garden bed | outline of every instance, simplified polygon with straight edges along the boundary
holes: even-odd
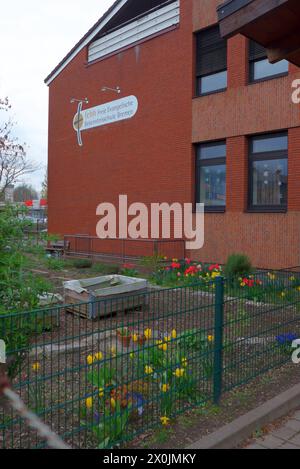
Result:
[[[148,292],[148,300],[141,310],[133,310],[93,321],[69,314],[67,306],[60,309],[60,328],[55,325],[32,337],[29,348],[23,352],[23,361],[15,373],[14,386],[25,401],[72,446],[92,448],[102,445],[109,447],[128,440],[152,427],[171,422],[176,415],[191,407],[202,408],[212,400],[214,383],[214,357],[215,312],[214,289],[209,292],[199,292],[195,287],[155,290]],[[249,302],[242,298],[226,298],[224,304],[223,394],[247,382],[290,360],[291,333],[300,337],[299,316],[298,304],[276,304],[271,306]],[[6,415],[2,435],[3,447],[11,447],[13,441],[14,447],[38,447],[43,444],[33,433],[27,434],[19,420],[13,421],[13,416]],[[103,422],[106,427],[103,437],[95,435],[95,428]],[[129,344],[117,337],[120,332],[125,336],[130,336]],[[113,430],[116,425],[124,425],[121,433],[117,434]],[[24,315],[15,318],[16,329],[20,320],[24,321]],[[120,403],[121,408],[111,407],[111,398],[116,406]],[[88,304],[81,304],[80,308],[88,308]]]

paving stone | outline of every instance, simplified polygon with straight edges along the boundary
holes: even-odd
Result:
[[[290,419],[292,420],[290,420],[286,423],[286,427],[291,428],[291,429],[296,431],[297,433],[300,432],[300,420]]]
[[[261,449],[267,449],[259,444],[255,443],[251,445],[245,448],[245,449],[249,450],[247,449],[254,449],[252,450]]]
[[[288,440],[294,437],[298,432],[295,430],[285,425],[284,426],[272,432],[272,435],[283,440]]]
[[[299,447],[288,442],[286,443],[277,449],[299,449]]]
[[[300,410],[299,410],[294,413],[292,418],[298,420],[300,420]]]
[[[276,437],[272,434],[271,434],[259,440],[258,439],[258,444],[262,445],[263,446],[268,449],[274,449],[278,448],[284,444],[285,444],[285,441],[281,439]]]
[[[296,435],[288,441],[289,443],[299,446],[300,449],[300,434],[298,434]]]

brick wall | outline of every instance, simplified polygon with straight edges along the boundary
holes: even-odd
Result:
[[[96,207],[102,202],[117,202],[119,194],[128,194],[128,202],[190,202],[192,197],[193,173],[193,157],[191,139],[193,77],[191,72],[193,64],[192,1],[182,0],[180,27],[87,67],[86,62],[86,50],[81,52],[50,85],[49,153],[49,229],[51,233],[96,235]],[[82,132],[84,146],[79,148],[72,123],[77,106],[69,104],[71,97],[89,97],[89,108],[116,99],[116,94],[100,92],[103,85],[112,87],[121,86],[122,96],[135,95],[139,101],[139,111],[133,119]]]
[[[221,0],[181,0],[181,22],[179,28],[87,67],[85,50],[80,53],[50,86],[49,137],[49,228],[51,233],[95,235],[97,204],[106,201],[116,203],[119,194],[128,194],[129,202],[190,202],[194,200],[194,176],[195,158],[192,143],[227,138],[227,206],[225,214],[206,214],[205,219],[205,245],[201,251],[191,253],[192,257],[204,261],[224,262],[230,253],[239,251],[247,253],[256,266],[277,268],[300,264],[300,116],[299,107],[291,102],[291,83],[294,78],[300,78],[300,69],[291,65],[290,76],[248,85],[248,42],[243,36],[236,36],[228,41],[228,88],[226,92],[192,99],[194,89],[193,32],[217,22],[216,8]],[[247,213],[248,161],[247,135],[267,132],[289,128],[289,179],[288,214],[263,214]],[[115,95],[101,93],[100,88],[104,86],[121,86],[123,97],[134,93],[139,99],[139,110],[134,119],[83,132],[84,147],[78,147],[72,123],[76,108],[69,103],[72,97],[89,97],[90,107],[115,99]]]
[[[193,120],[192,139],[194,143],[227,138],[227,205],[225,214],[205,214],[205,245],[201,251],[190,253],[194,257],[208,262],[213,261],[224,263],[228,255],[234,252],[244,252],[250,256],[254,265],[261,267],[280,268],[300,264],[300,193],[299,189],[300,173],[300,111],[298,106],[291,102],[292,81],[300,76],[300,70],[291,64],[288,76],[248,85],[248,40],[240,35],[228,40],[228,91],[193,99]],[[287,214],[257,213],[247,213],[248,181],[248,153],[247,136],[252,134],[289,129],[289,181],[288,210]],[[195,31],[217,23],[216,8],[221,1],[195,0],[193,26]]]

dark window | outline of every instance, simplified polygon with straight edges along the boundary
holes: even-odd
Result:
[[[249,52],[250,74],[250,81],[253,82],[263,80],[274,77],[282,75],[288,73],[289,64],[287,60],[283,60],[273,64],[268,61],[266,49],[262,46],[251,40],[250,39],[249,46]]]
[[[226,142],[224,141],[197,145],[196,152],[196,199],[197,203],[205,203],[205,210],[218,211],[224,211],[226,204]]]
[[[197,47],[196,56],[197,54],[196,66],[197,88],[197,95],[201,95],[226,89],[227,85],[227,41],[221,38],[219,28],[218,26],[211,28],[196,34]]]
[[[250,139],[249,170],[250,170],[249,185],[250,192],[249,209],[266,210],[283,210],[287,208],[288,158],[288,138],[287,133],[281,133],[258,136]]]

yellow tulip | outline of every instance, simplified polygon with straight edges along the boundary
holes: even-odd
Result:
[[[167,393],[169,391],[170,387],[168,384],[162,384],[162,385],[161,389],[163,393]]]
[[[220,275],[220,272],[212,272],[211,277],[213,279],[218,278],[216,277],[220,277],[221,273]]]
[[[145,330],[144,333],[145,338],[149,340],[150,338],[151,340],[152,334],[152,330],[148,328],[148,329]]]
[[[152,367],[150,366],[145,366],[145,373],[148,375],[153,374],[153,370],[154,371]]]
[[[177,332],[174,328],[171,333],[172,338],[175,339],[177,338]]]
[[[92,365],[94,361],[94,357],[92,355],[88,355],[87,358],[87,363],[88,365]]]
[[[103,355],[102,352],[97,352],[96,354],[95,352],[94,359],[97,361],[101,361],[103,359]]]
[[[90,409],[93,407],[93,399],[94,398],[91,397],[87,398],[85,402],[86,402],[86,406],[89,410]]]
[[[174,374],[177,378],[179,378],[183,377],[185,373],[185,369],[181,368],[177,368]]]
[[[136,342],[134,343],[138,342],[138,335],[137,334],[133,334],[132,337],[133,342]]]
[[[208,342],[213,342],[214,340],[214,336],[213,335],[209,335],[207,339],[208,339]]]
[[[116,407],[116,400],[113,398],[112,397],[110,401],[112,409],[115,409]]]
[[[160,418],[161,422],[163,426],[167,426],[169,424],[170,420],[167,416],[164,416]]]
[[[101,388],[99,390],[99,396],[101,399],[104,395],[104,390],[105,389]]]
[[[32,365],[32,369],[34,372],[38,372],[39,371],[41,367],[40,363],[37,362]]]

